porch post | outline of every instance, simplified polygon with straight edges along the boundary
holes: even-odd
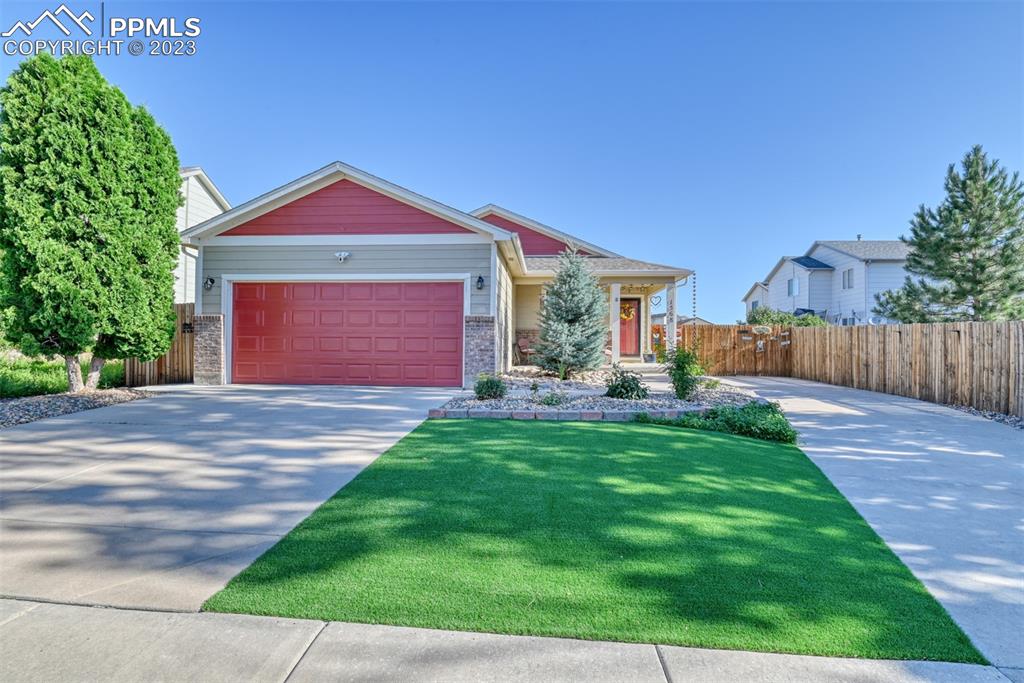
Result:
[[[620,310],[620,300],[621,284],[610,284],[609,290],[610,294],[609,309],[609,319],[611,338],[611,362],[614,364],[619,362],[620,358],[620,326],[619,322]]]
[[[674,349],[676,345],[677,319],[676,302],[676,282],[674,281],[667,284],[666,295],[665,338],[665,346],[666,350]]]

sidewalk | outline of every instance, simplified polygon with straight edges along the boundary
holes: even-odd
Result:
[[[471,633],[222,614],[154,612],[0,599],[0,679],[10,683],[95,680],[112,681],[319,681],[620,681],[665,683],[735,681],[814,683],[822,681],[862,682],[1021,683],[1023,671],[1001,673],[993,667],[949,663],[860,660]]]

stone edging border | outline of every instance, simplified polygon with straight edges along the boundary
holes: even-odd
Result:
[[[453,409],[435,408],[428,411],[428,419],[457,418],[492,419],[580,421],[601,421],[624,422],[632,421],[638,414],[645,413],[654,418],[664,418],[673,419],[685,414],[702,414],[709,409],[700,408],[681,410],[582,410],[572,411],[538,410],[463,409]]]

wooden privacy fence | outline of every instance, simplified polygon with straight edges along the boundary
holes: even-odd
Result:
[[[789,328],[777,326],[768,328],[746,325],[697,325],[683,324],[678,327],[677,344],[685,348],[696,346],[702,363],[710,375],[753,375],[786,376],[790,375],[791,333]]]
[[[946,323],[792,329],[791,376],[940,403],[968,406],[981,410],[1024,416],[1024,322],[1002,322]]]
[[[133,358],[125,360],[125,382],[127,386],[138,386],[177,383],[188,383],[193,381],[193,346],[194,336],[192,331],[194,304],[175,304],[177,319],[175,333],[172,344],[167,353],[153,361],[143,362]]]

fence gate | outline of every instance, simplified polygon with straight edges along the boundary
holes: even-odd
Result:
[[[193,381],[193,351],[194,337],[192,328],[194,311],[194,303],[175,304],[176,316],[175,334],[170,348],[167,353],[153,361],[143,362],[133,358],[125,360],[125,381],[127,386],[139,386],[160,384],[189,383]]]
[[[790,376],[791,333],[788,327],[773,326],[727,325],[687,325],[679,326],[678,344],[684,348],[696,348],[708,375],[753,375]]]

